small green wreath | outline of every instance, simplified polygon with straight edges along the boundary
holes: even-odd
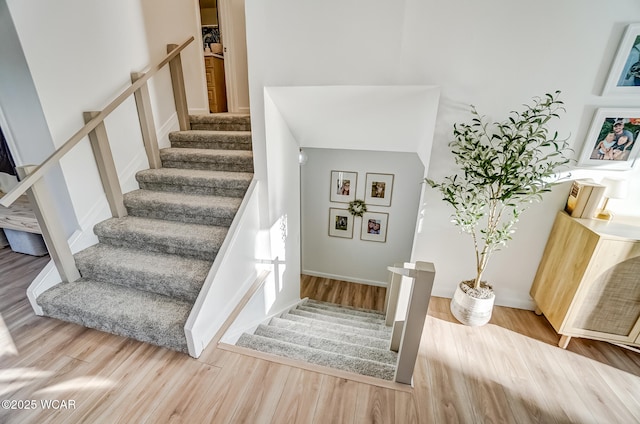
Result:
[[[367,211],[367,207],[364,201],[357,199],[349,203],[348,210],[351,215],[358,217],[362,217],[365,212]]]

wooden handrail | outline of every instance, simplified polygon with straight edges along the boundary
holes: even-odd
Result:
[[[0,199],[0,206],[9,207],[49,170],[56,164],[74,147],[101,123],[112,112],[130,96],[143,86],[154,74],[172,60],[188,45],[195,39],[192,35],[191,37],[167,54],[163,60],[143,71],[144,75],[140,77],[112,101],[101,111],[95,117],[90,120],[78,131],[42,163],[34,168],[25,179],[20,182]]]

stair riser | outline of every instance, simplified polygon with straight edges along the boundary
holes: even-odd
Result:
[[[163,167],[170,168],[190,169],[233,172],[246,172],[253,173],[254,169],[253,166],[253,162],[206,162],[186,161],[166,160],[162,160]]]
[[[166,348],[183,353],[188,353],[188,347],[186,341],[173,340],[169,342],[161,341],[153,337],[154,334],[162,334],[159,330],[137,333],[132,336],[133,329],[125,324],[113,322],[105,322],[103,316],[87,316],[87,311],[77,309],[76,313],[85,315],[85,319],[79,319],[77,315],[70,315],[50,306],[43,306],[43,312],[45,316],[80,325],[86,327],[116,335],[131,338],[143,342]]]
[[[361,322],[356,321],[356,322],[340,318],[331,317],[324,315],[309,312],[301,310],[296,309],[289,312],[289,314],[293,315],[297,315],[329,323],[334,323],[352,326],[352,327],[366,329],[383,332],[390,332],[390,329],[382,325],[373,324]]]
[[[256,330],[254,334],[287,342],[328,352],[337,353],[359,358],[383,363],[395,366],[397,359],[397,355],[389,350],[383,350],[360,346],[346,342],[342,342],[283,329],[275,327],[261,325]]]
[[[356,308],[344,305],[331,304],[326,302],[316,301],[311,299],[307,299],[303,306],[310,307],[330,311],[334,311],[352,315],[376,318],[384,320],[386,318],[386,314],[380,311],[369,310],[365,310],[360,308]]]
[[[126,237],[105,235],[98,234],[98,238],[101,243],[109,244],[113,246],[137,249],[145,250],[155,252],[173,254],[200,259],[213,261],[217,254],[217,250],[207,246],[199,246],[195,245],[190,248],[183,246],[177,246],[166,243],[158,243],[151,240],[146,240],[137,238],[127,239]]]
[[[384,318],[378,317],[363,316],[346,313],[339,311],[335,311],[317,308],[310,306],[305,305],[301,305],[296,309],[325,316],[343,319],[348,319],[357,322],[369,323],[371,324],[382,325],[386,324]]]
[[[373,337],[369,337],[359,334],[343,332],[338,334],[335,326],[331,327],[334,332],[328,332],[321,328],[315,328],[309,325],[294,321],[285,320],[273,317],[269,325],[272,326],[291,330],[312,335],[328,338],[338,341],[345,341],[358,344],[362,346],[379,349],[388,350],[390,345],[389,340],[385,339],[384,340]]]
[[[344,355],[329,352],[325,352],[318,354],[316,350],[295,345],[259,336],[243,334],[236,344],[239,346],[246,347],[263,352],[305,361],[319,365],[326,366],[371,376],[388,380],[392,380],[394,375],[395,367],[385,364],[353,358],[349,358]]]
[[[336,324],[336,327],[345,332],[353,332],[354,334],[358,334],[376,338],[387,341],[390,339],[389,333],[385,332],[378,331],[360,328],[350,327],[346,325],[338,327]],[[281,319],[291,320],[291,321],[304,323],[316,328],[323,328],[326,326],[326,322],[317,320],[294,314],[289,313],[283,315]]]
[[[161,275],[152,275],[121,268],[93,266],[95,265],[82,261],[76,260],[76,263],[83,278],[94,280],[107,282],[167,296],[189,302],[195,302],[199,292],[195,287],[200,287],[204,281],[187,281],[183,280],[177,288],[173,281],[167,280],[163,280]],[[189,292],[188,288],[194,288]]]
[[[251,131],[251,123],[235,122],[227,123],[229,122],[209,123],[195,123],[191,122],[191,130],[199,130],[222,131]]]
[[[160,296],[105,283],[92,282],[81,279],[73,283],[61,283],[38,296],[37,302],[43,309],[44,315],[91,328],[153,344],[186,353],[187,347],[184,331],[184,325],[191,309],[189,304]]]
[[[156,219],[160,219],[178,222],[211,225],[229,227],[233,220],[234,214],[223,216],[218,216],[212,215],[218,211],[200,211],[192,213],[186,212],[176,212],[166,209],[148,208],[127,206],[128,213],[132,216]]]
[[[252,145],[250,140],[224,141],[207,140],[195,141],[187,141],[175,140],[171,142],[171,146],[175,148],[188,148],[201,149],[224,150],[243,150],[248,151],[252,150]]]
[[[197,186],[184,185],[180,184],[162,183],[139,182],[140,188],[148,190],[171,192],[190,194],[207,195],[211,195],[225,197],[235,197],[239,198],[243,197],[248,187],[232,188],[219,187]]]
[[[125,197],[125,206],[129,215],[143,218],[160,219],[168,221],[183,222],[189,224],[195,224],[214,225],[220,227],[229,227],[231,224],[236,213],[236,209],[231,210],[216,208],[190,208],[185,206],[168,204],[156,205],[158,204],[144,204],[144,202],[140,202],[136,204],[130,204]]]

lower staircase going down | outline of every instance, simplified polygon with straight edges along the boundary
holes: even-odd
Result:
[[[268,325],[259,325],[253,334],[244,333],[235,345],[263,352],[368,376],[389,380],[393,380],[397,361],[397,353],[390,350],[391,328],[385,325],[385,315],[381,312],[350,307],[308,299],[291,310],[271,319]]]
[[[143,170],[136,175],[140,188],[123,195],[128,217],[107,219],[93,227],[100,243],[77,253],[74,257],[82,278],[74,282],[58,284],[38,296],[37,301],[47,316],[188,353],[184,326],[219,249],[253,177],[250,123],[249,115],[214,114],[191,117],[192,130],[170,133],[171,148],[160,150],[162,168]]]

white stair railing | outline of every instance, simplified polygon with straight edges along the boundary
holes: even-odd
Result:
[[[426,318],[435,275],[435,269],[432,263],[418,261],[414,264],[410,263],[396,264],[388,269],[391,273],[390,283],[387,292],[387,297],[385,307],[387,325],[393,325],[391,349],[398,352],[397,365],[394,380],[399,383],[411,385],[421,338]]]

